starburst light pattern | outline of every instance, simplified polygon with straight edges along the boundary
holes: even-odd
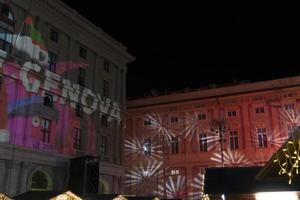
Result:
[[[164,192],[165,194],[165,196],[169,199],[177,199],[175,198],[181,199],[185,199],[187,193],[186,192],[185,183],[186,185],[186,180],[185,176],[179,175],[177,176],[169,176],[166,181],[165,183],[165,187],[164,189],[163,184],[158,185],[158,190],[157,190],[153,193],[161,197],[164,197]]]
[[[150,144],[147,144],[147,140],[143,139],[145,138],[140,139],[136,138],[127,138],[129,139],[125,139],[125,154],[132,157],[133,160],[139,159],[141,158],[149,160],[160,160],[163,158],[162,155],[162,145],[157,144],[155,140],[154,142],[153,139]]]
[[[228,167],[235,166],[248,166],[252,164],[245,156],[245,155],[240,152],[235,150],[236,151],[230,151],[232,150],[228,149],[224,151],[223,150],[224,166],[230,166]],[[210,160],[212,160],[222,165],[222,156],[221,152],[219,153],[214,153]]]

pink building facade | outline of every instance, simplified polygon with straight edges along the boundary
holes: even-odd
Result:
[[[154,96],[141,99],[129,100],[127,104],[127,112],[125,144],[125,159],[127,168],[125,185],[129,194],[153,194],[163,198],[201,199],[205,168],[214,167],[253,166],[260,166],[265,164],[276,150],[284,143],[293,129],[299,125],[300,93],[300,76],[254,83],[245,83],[222,87],[207,88],[188,92],[177,93],[161,96]]]
[[[88,21],[59,0],[52,1],[28,0],[14,0],[10,1],[0,1],[0,146],[0,190],[12,196],[30,190],[63,190],[68,188],[70,159],[82,156],[96,156],[100,163],[98,187],[98,193],[120,193],[123,189],[122,185],[125,169],[122,165],[122,158],[119,150],[123,140],[122,117],[125,106],[125,97],[126,65],[134,59],[127,51],[125,47]]]

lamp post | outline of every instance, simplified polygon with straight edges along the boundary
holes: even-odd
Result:
[[[226,131],[229,131],[226,128],[226,120],[224,119],[213,119],[212,121],[212,125],[211,132],[212,132],[219,135],[220,148],[221,154],[221,159],[222,167],[224,167],[224,161],[223,148],[223,144],[226,140],[225,133],[226,135]]]

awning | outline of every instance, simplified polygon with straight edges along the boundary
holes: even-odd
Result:
[[[0,200],[13,200],[13,199],[2,193],[0,193]]]
[[[227,168],[210,168],[206,169],[204,187],[204,194],[247,194],[261,192],[287,191],[300,191],[300,182],[296,181],[289,185],[286,180],[276,179],[259,179],[255,177],[262,168],[262,167],[231,167]]]

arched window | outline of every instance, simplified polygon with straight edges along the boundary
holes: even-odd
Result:
[[[11,53],[12,47],[12,43],[13,33],[15,22],[14,16],[10,9],[6,4],[0,3],[0,50],[10,53]]]
[[[53,188],[53,182],[50,176],[46,173],[40,170],[36,170],[38,171],[34,172],[31,178],[31,183],[30,190],[47,191],[52,190]]]
[[[102,177],[101,177],[99,181],[99,193],[102,194],[107,194],[111,192],[109,184],[107,180]]]

